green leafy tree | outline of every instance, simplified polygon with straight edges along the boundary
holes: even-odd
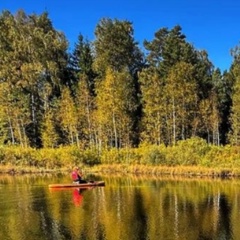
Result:
[[[120,71],[126,68],[132,73],[142,61],[142,55],[134,39],[133,34],[133,30],[132,23],[128,21],[121,21],[116,19],[102,18],[96,27],[95,33],[96,39],[93,44],[95,49],[95,58],[94,65],[96,70],[100,75],[104,74],[107,68],[111,68],[115,71]]]
[[[11,103],[17,102],[16,92],[23,95],[28,105],[25,118],[29,117],[29,121],[25,121],[23,127],[32,146],[41,146],[40,127],[44,114],[51,104],[51,100],[60,95],[60,86],[64,77],[66,67],[68,58],[66,51],[67,47],[67,42],[64,35],[54,29],[50,20],[46,12],[40,15],[33,14],[28,16],[22,11],[18,11],[14,17],[10,12],[4,11],[0,17],[0,57],[1,61],[0,70],[0,76],[1,82],[7,82],[10,87],[9,94],[12,94],[12,98],[16,97]]]
[[[168,138],[167,143],[175,142],[178,139],[184,139],[189,136],[199,134],[205,136],[204,132],[199,133],[198,129],[201,122],[201,117],[197,107],[202,99],[208,99],[210,96],[213,89],[212,76],[212,71],[213,67],[212,63],[208,60],[208,56],[206,51],[197,51],[191,44],[186,41],[186,36],[183,34],[180,26],[178,25],[169,30],[168,28],[162,28],[156,32],[152,41],[144,41],[144,46],[148,52],[147,59],[149,66],[157,71],[165,90],[163,103],[162,106],[165,113],[169,112],[172,114],[165,114],[164,120],[167,127],[164,131],[167,138]],[[183,91],[182,87],[186,87],[186,83],[184,86],[178,85],[179,78],[185,79],[189,79],[189,71],[183,72],[180,77],[179,73],[180,73],[179,67],[182,64],[189,64],[191,73],[191,82],[194,86],[196,96],[194,102],[195,108],[191,107],[191,118],[185,123],[181,122],[181,127],[175,123],[180,124],[180,112],[176,108],[178,103],[174,97],[175,93],[179,95],[178,90]],[[182,107],[181,114],[186,115],[187,107],[185,110],[185,114]],[[186,120],[183,116],[181,121]]]
[[[200,99],[204,97],[208,97],[208,93],[210,93],[212,88],[211,79],[212,71],[213,67],[212,63],[208,60],[208,56],[206,51],[197,51],[194,46],[186,41],[186,36],[182,32],[181,26],[177,25],[170,30],[167,28],[162,28],[156,32],[152,41],[144,41],[144,46],[148,52],[147,59],[150,65],[156,67],[161,75],[162,76],[167,76],[170,70],[176,63],[180,62],[184,62],[194,65],[194,70],[195,78],[198,85],[198,94]]]
[[[93,65],[95,70],[98,75],[98,82],[104,81],[108,78],[106,75],[110,68],[113,73],[113,76],[118,76],[124,74],[128,75],[125,77],[126,81],[131,81],[127,85],[132,87],[129,90],[132,94],[128,101],[129,101],[128,106],[135,106],[129,110],[128,115],[131,119],[131,138],[134,139],[136,145],[138,141],[138,118],[140,110],[138,94],[139,93],[138,76],[138,71],[142,68],[143,62],[143,56],[136,43],[133,36],[133,30],[132,23],[128,21],[120,21],[116,19],[102,18],[98,24],[95,31],[96,39],[93,43],[95,52]],[[112,134],[115,142],[113,145],[117,144],[116,135],[116,128]],[[100,87],[99,89],[96,89],[97,94],[99,94],[100,89],[104,90]],[[121,86],[119,82],[115,85],[121,88]],[[121,103],[118,103],[118,105],[125,105],[125,102]],[[123,98],[120,98],[121,101],[124,100]],[[125,88],[125,82],[123,87],[122,88]],[[116,79],[122,79],[120,78],[116,77]],[[120,122],[116,123],[120,125]],[[134,131],[137,134],[133,134]],[[118,90],[121,92],[121,89]]]

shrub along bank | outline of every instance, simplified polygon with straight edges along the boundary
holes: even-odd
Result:
[[[76,165],[86,168],[90,168],[92,171],[123,172],[127,172],[153,174],[179,174],[202,175],[225,175],[240,176],[240,148],[236,146],[218,146],[207,144],[202,138],[193,138],[187,140],[179,141],[175,146],[155,145],[143,144],[137,148],[107,149],[100,151],[94,148],[82,150],[74,146],[69,146],[57,148],[47,148],[41,149],[27,148],[23,148],[16,146],[4,146],[0,147],[0,165],[2,172],[10,169],[19,170],[24,172],[33,171],[48,171],[65,170],[70,169]]]

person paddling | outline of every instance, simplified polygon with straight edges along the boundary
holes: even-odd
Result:
[[[74,183],[87,183],[87,181],[82,179],[82,173],[79,172],[79,168],[78,167],[74,167],[74,168],[71,174],[72,179]]]

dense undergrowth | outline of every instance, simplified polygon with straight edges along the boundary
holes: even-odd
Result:
[[[150,174],[181,174],[204,175],[240,175],[240,148],[236,146],[218,146],[207,144],[202,138],[194,138],[186,140],[180,141],[174,146],[154,145],[143,144],[137,148],[105,149],[100,152],[95,149],[88,149],[82,150],[74,146],[69,146],[57,148],[47,148],[41,149],[27,148],[23,148],[16,146],[4,146],[0,147],[0,163],[1,171],[6,171],[10,169],[19,169],[22,171],[32,171],[29,169],[34,169],[40,171],[53,171],[66,169],[70,169],[76,165],[86,168],[90,168],[96,171],[145,173]]]

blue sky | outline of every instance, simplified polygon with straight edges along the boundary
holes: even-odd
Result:
[[[232,62],[232,58],[229,51],[240,44],[240,30],[239,26],[240,20],[240,13],[239,15],[240,4],[239,0],[178,0],[169,0],[165,1],[157,0],[0,0],[0,11],[4,10],[8,10],[14,15],[18,9],[22,9],[28,14],[34,13],[39,14],[44,11],[48,12],[54,26],[58,30],[64,32],[72,49],[77,40],[77,38],[80,33],[90,41],[94,40],[94,31],[96,26],[100,19],[104,17],[115,18],[122,20],[128,20],[133,23],[135,40],[138,42],[141,48],[144,39],[151,41],[154,37],[154,33],[161,28],[166,27],[170,29],[178,24],[182,27],[182,31],[186,36],[186,40],[199,50],[206,50],[214,66],[218,67],[222,70],[228,70]]]

